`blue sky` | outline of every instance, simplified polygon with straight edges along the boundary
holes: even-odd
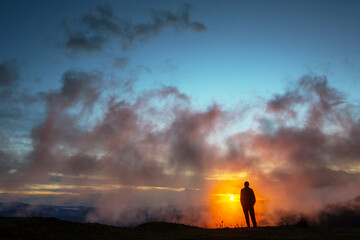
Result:
[[[357,194],[352,187],[360,171],[359,158],[355,149],[344,149],[340,136],[357,145],[360,84],[360,1],[148,1],[72,1],[10,0],[0,2],[0,138],[0,172],[5,174],[0,180],[0,192],[12,182],[20,183],[13,188],[23,186],[25,178],[32,184],[69,183],[78,178],[86,178],[86,184],[92,184],[93,179],[110,179],[123,186],[139,187],[148,183],[152,186],[197,189],[208,189],[207,179],[213,179],[219,169],[227,176],[248,176],[243,172],[254,173],[256,182],[264,189],[270,173],[275,181],[284,177],[280,172],[293,172],[297,176],[316,169],[326,176],[345,174],[350,186],[344,196],[353,198]],[[297,172],[298,148],[306,153],[301,168],[305,171]],[[309,180],[310,189],[317,189],[319,182],[314,173],[314,179]],[[289,150],[283,149],[283,142],[294,141]],[[329,201],[344,200],[329,194]],[[312,159],[315,165],[307,166],[307,159]],[[113,173],[114,168],[123,174],[119,177]],[[306,143],[314,141],[312,152]],[[340,152],[343,160],[337,163]],[[129,177],[134,169],[136,177]],[[204,164],[209,157],[212,163]],[[263,190],[264,197],[271,195]],[[180,180],[170,181],[171,176]],[[305,193],[299,190],[297,197]],[[277,154],[281,160],[274,160]],[[329,142],[325,140],[330,133]],[[326,186],[323,191],[328,194]]]
[[[61,23],[66,19],[75,29],[84,14],[95,9],[102,2],[90,1],[85,5],[81,2],[65,1],[60,3],[43,1],[8,1],[2,3],[1,22],[1,32],[6,33],[1,39],[1,61],[16,59],[21,65],[21,73],[24,85],[36,90],[58,88],[60,75],[69,68],[79,68],[85,70],[98,69],[108,73],[118,74],[112,67],[113,59],[117,57],[129,57],[131,66],[144,65],[151,69],[151,74],[144,74],[141,80],[145,84],[162,83],[168,85],[176,85],[183,91],[196,98],[199,103],[203,105],[212,100],[231,105],[238,98],[253,97],[253,94],[270,95],[283,89],[288,81],[296,81],[301,75],[311,73],[328,76],[330,82],[355,97],[358,93],[358,70],[360,50],[358,46],[360,31],[357,25],[360,17],[356,14],[360,4],[355,1],[340,2],[336,1],[228,1],[224,2],[214,1],[196,1],[192,3],[191,19],[206,24],[206,31],[199,33],[188,31],[177,32],[170,28],[165,29],[157,35],[124,51],[115,40],[104,53],[80,54],[69,59],[67,50],[59,47],[64,39],[64,30]],[[181,7],[184,2],[170,1],[158,1],[150,3],[135,1],[108,1],[119,18],[130,20],[135,23],[151,21],[151,9],[163,9],[175,11]],[[171,63],[175,68],[164,73],[166,63]],[[35,79],[41,79],[40,83],[35,85],[30,82]]]

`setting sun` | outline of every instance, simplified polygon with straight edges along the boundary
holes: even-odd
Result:
[[[214,189],[210,197],[210,210],[212,218],[212,227],[243,227],[246,225],[240,201],[240,191],[243,186],[243,182],[236,180],[230,180],[228,181],[224,181],[218,184]],[[264,212],[264,204],[265,200],[260,197],[257,193],[257,188],[254,189],[257,199],[255,206],[255,211],[258,222],[261,222],[262,216]]]
[[[228,194],[230,198],[230,201],[235,201],[236,196],[232,194]]]

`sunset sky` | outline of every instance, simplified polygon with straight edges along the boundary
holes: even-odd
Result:
[[[143,222],[149,217],[214,228],[222,221],[229,226],[245,225],[239,202],[239,193],[244,181],[248,180],[258,199],[255,209],[260,225],[275,225],[280,215],[288,213],[310,213],[328,204],[350,200],[360,195],[360,1],[354,1],[116,1],[80,1],[10,0],[0,2],[0,201],[20,201],[36,204],[79,205],[94,206],[99,210],[88,216],[88,220],[124,225]]]

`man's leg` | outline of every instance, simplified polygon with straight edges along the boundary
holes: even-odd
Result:
[[[250,214],[253,225],[253,227],[257,227],[257,223],[255,217],[254,207],[252,205],[249,209]]]
[[[248,208],[243,206],[243,211],[245,216],[246,222],[248,229],[250,226],[249,216],[249,212]]]

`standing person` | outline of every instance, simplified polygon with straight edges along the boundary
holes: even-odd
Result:
[[[256,220],[255,218],[254,205],[256,201],[255,195],[252,189],[250,188],[249,187],[249,183],[247,180],[244,184],[245,188],[241,189],[240,199],[243,210],[245,216],[247,227],[250,228],[249,213],[250,213],[251,218],[253,225],[254,228],[258,227],[257,226]]]

